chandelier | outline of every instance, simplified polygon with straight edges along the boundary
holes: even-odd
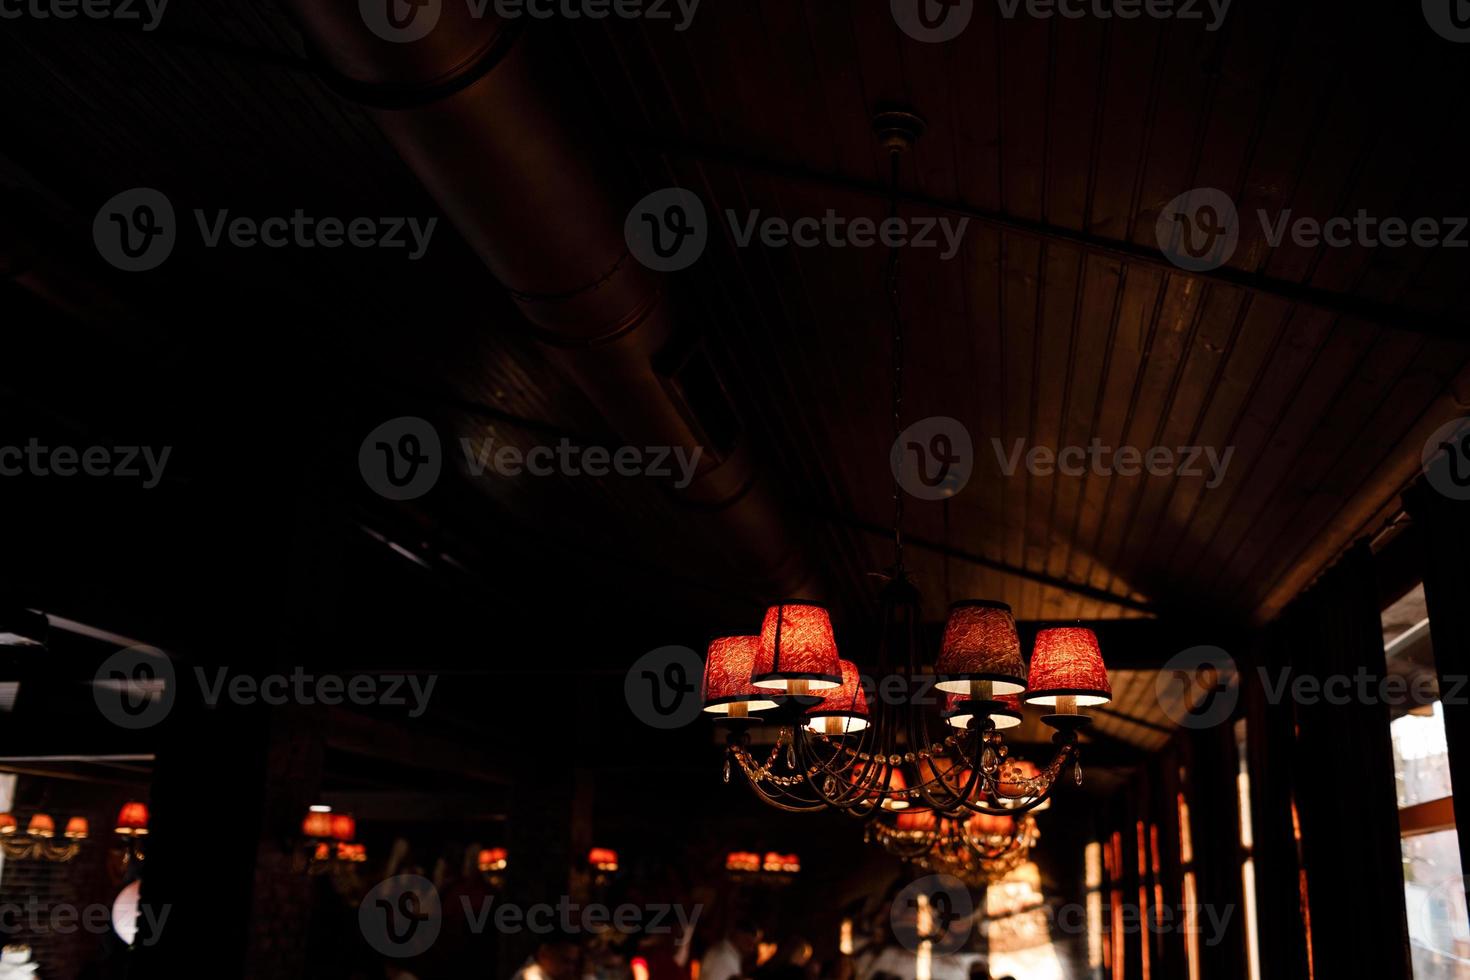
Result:
[[[37,813],[31,816],[24,832],[20,832],[16,818],[11,813],[2,813],[0,817],[0,848],[6,857],[18,860],[34,859],[55,862],[67,862],[76,857],[88,835],[88,822],[84,817],[74,817],[69,819],[59,840],[56,835],[56,826],[52,817],[44,813]]]
[[[863,679],[855,662],[840,657],[828,608],[807,599],[789,599],[767,607],[757,634],[721,637],[709,644],[702,683],[703,708],[729,726],[724,779],[738,766],[762,801],[791,813],[835,809],[864,820],[912,807],[925,809],[963,829],[971,815],[1018,818],[1048,801],[1069,764],[1078,785],[1082,779],[1077,732],[1092,720],[1079,709],[1111,700],[1109,682],[1095,633],[1079,626],[1044,629],[1038,633],[1027,670],[1010,606],[981,598],[951,604],[933,673],[921,669],[920,596],[904,565],[902,528],[905,497],[894,472],[894,562],[880,595],[881,621],[877,635],[879,684]],[[1022,704],[1051,709],[1041,720],[1053,730],[1054,756],[1045,766],[1026,770],[1010,761],[1002,731],[1020,724]],[[912,112],[881,113],[875,123],[891,161],[890,219],[897,218],[900,160],[924,127]],[[888,256],[887,289],[892,327],[892,425],[895,444],[901,434],[903,325],[898,294],[898,246]],[[755,758],[744,722],[770,720],[778,726],[776,744],[764,758]]]

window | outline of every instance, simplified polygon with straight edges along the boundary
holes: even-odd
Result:
[[[1422,585],[1386,609],[1382,617],[1389,675],[1405,678],[1403,686],[1409,693],[1407,703],[1391,704],[1391,728],[1405,886],[1405,900],[1415,980],[1465,980],[1470,977],[1470,930],[1453,809],[1446,737]]]
[[[1199,906],[1192,845],[1192,834],[1189,809],[1185,794],[1181,789],[1177,798],[1181,866],[1183,874],[1183,891],[1184,919],[1183,926],[1189,980],[1200,980]],[[1181,786],[1185,783],[1185,771],[1181,766],[1180,775]]]
[[[1102,848],[1097,841],[1087,844],[1085,851],[1085,871],[1087,934],[1087,952],[1088,974],[1093,980],[1101,980],[1104,966],[1104,931],[1102,885],[1103,881]]]
[[[1237,789],[1239,820],[1239,845],[1244,907],[1244,927],[1246,936],[1248,976],[1252,980],[1260,980],[1260,957],[1256,897],[1255,869],[1253,857],[1253,836],[1251,798],[1248,759],[1248,732],[1246,718],[1235,721],[1234,730],[1237,748]]]

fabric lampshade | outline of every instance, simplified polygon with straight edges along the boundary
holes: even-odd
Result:
[[[1057,705],[1057,697],[1075,697],[1077,706],[1088,706],[1106,703],[1111,700],[1111,688],[1096,635],[1091,629],[1076,627],[1042,629],[1037,636],[1032,655],[1028,680],[1022,700],[1032,704]]]
[[[946,692],[961,693],[969,692],[973,682],[990,682],[993,695],[1020,693],[1026,685],[1020,642],[1010,607],[1004,603],[979,600],[969,600],[953,604],[950,610],[936,670],[938,688]]]
[[[825,607],[811,602],[794,600],[768,607],[763,623],[756,665],[752,680],[757,687],[789,691],[793,681],[804,681],[812,691],[837,688],[842,681],[839,657],[829,613]]]
[[[746,710],[763,710],[777,707],[776,701],[771,700],[772,692],[752,686],[751,679],[760,641],[758,636],[731,636],[714,639],[708,648],[703,681],[703,710],[714,714],[729,714],[731,704],[743,704]]]
[[[840,660],[842,683],[839,688],[826,692],[820,702],[807,710],[807,727],[813,731],[831,734],[848,734],[862,731],[868,727],[869,709],[858,669],[852,661]],[[839,723],[830,727],[827,723],[829,719]]]
[[[126,835],[142,835],[148,832],[149,813],[146,804],[135,801],[131,801],[124,804],[117,818],[116,833]]]
[[[89,828],[87,819],[82,817],[72,817],[67,823],[63,835],[64,837],[74,839],[84,839],[88,836]]]
[[[27,827],[27,833],[33,836],[50,837],[55,836],[55,824],[53,818],[43,813],[37,813],[31,817]]]
[[[356,836],[356,830],[355,819],[352,815],[343,813],[332,813],[330,821],[330,836],[336,840],[346,842],[352,841]]]

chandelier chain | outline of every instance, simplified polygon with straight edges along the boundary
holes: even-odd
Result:
[[[892,335],[892,390],[891,394],[893,439],[896,450],[901,453],[897,445],[902,428],[901,420],[904,349],[903,324],[900,301],[900,253],[896,237],[890,247],[887,263],[887,283]],[[898,479],[898,469],[894,466],[893,494],[894,515],[895,575],[901,576],[903,569],[903,546],[902,525],[904,514],[903,492]],[[890,151],[890,188],[889,219],[897,219],[899,207],[899,183],[901,151],[896,148]]]

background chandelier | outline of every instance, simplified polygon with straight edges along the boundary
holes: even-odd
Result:
[[[20,832],[18,822],[11,813],[0,814],[0,846],[5,856],[18,860],[35,859],[66,863],[76,857],[88,835],[88,822],[84,817],[74,817],[68,820],[61,838],[57,839],[54,819],[45,813],[36,813],[30,819],[24,832]]]
[[[1077,731],[1092,720],[1078,709],[1111,700],[1110,686],[1095,634],[1081,627],[1046,628],[1037,635],[1028,672],[1010,607],[997,601],[971,600],[952,604],[932,679],[943,697],[936,699],[920,668],[920,601],[903,561],[903,492],[894,475],[894,560],[882,591],[877,667],[884,680],[881,691],[863,683],[856,664],[840,658],[830,615],[823,605],[804,599],[788,599],[767,608],[758,635],[718,638],[708,648],[702,687],[704,709],[730,724],[724,779],[737,764],[761,799],[779,809],[796,812],[837,809],[864,820],[914,806],[946,818],[966,819],[973,814],[1015,818],[1048,800],[1068,763],[1081,784]],[[1055,756],[1043,767],[1026,770],[1010,762],[1001,731],[1021,723],[1021,703],[1051,708],[1042,720],[1054,730]],[[900,161],[924,127],[912,112],[880,113],[875,125],[891,161],[890,217],[897,217]],[[895,445],[902,430],[903,323],[899,300],[898,247],[887,258],[887,283],[892,331],[892,426]],[[764,759],[754,758],[743,723],[763,716],[780,724],[776,744]]]

